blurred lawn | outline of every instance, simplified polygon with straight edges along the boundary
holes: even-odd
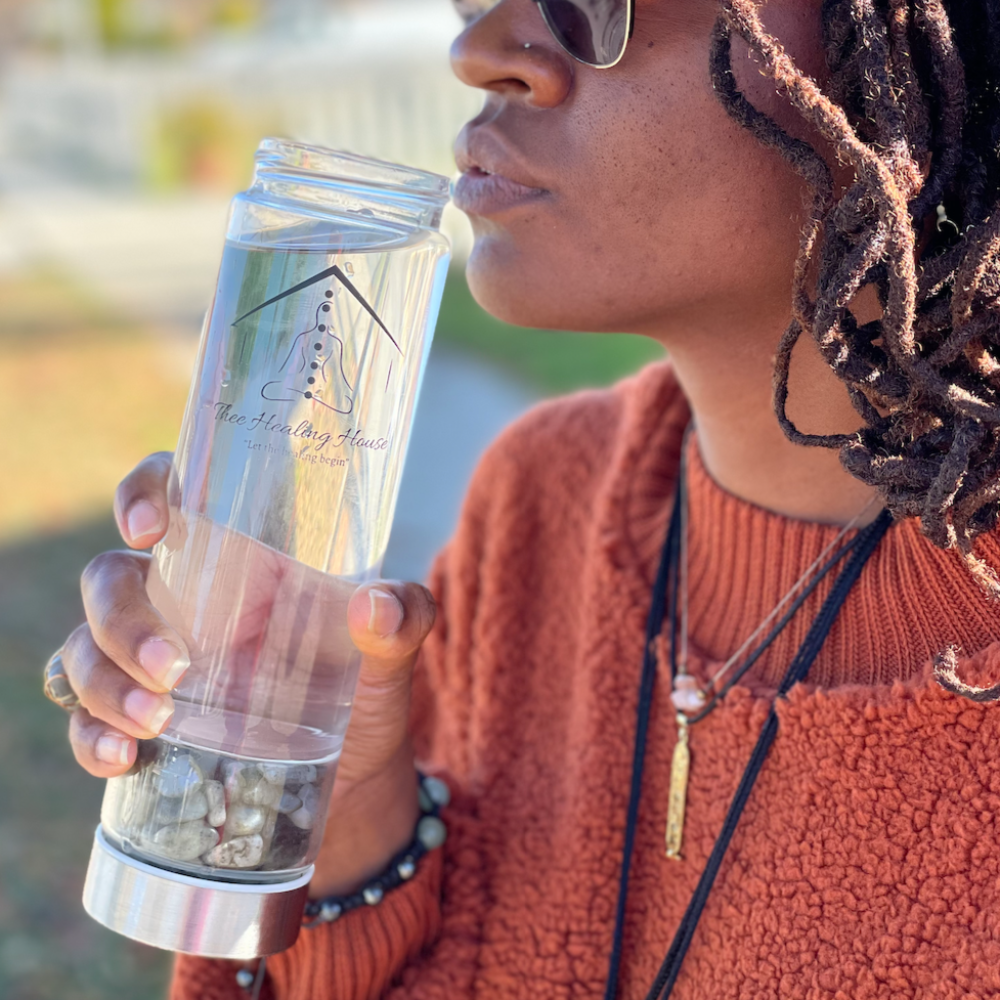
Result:
[[[18,280],[0,281],[0,425],[6,429],[0,441],[4,484],[0,494],[0,539],[77,524],[83,518],[107,511],[114,486],[130,466],[148,451],[174,447],[195,352],[193,342],[132,326],[55,275],[38,274]]]
[[[111,934],[85,916],[80,901],[84,874],[100,806],[102,783],[84,774],[74,763],[66,741],[66,717],[39,696],[39,666],[80,619],[77,585],[79,571],[95,552],[117,545],[113,524],[105,518],[72,530],[11,545],[0,551],[0,760],[0,896],[0,996],[5,1000],[152,1000],[163,996],[171,957]]]
[[[163,996],[170,957],[106,932],[85,916],[79,900],[103,783],[85,776],[73,763],[65,738],[65,717],[40,696],[40,671],[46,658],[82,619],[77,584],[80,571],[94,554],[120,544],[110,516],[110,499],[118,479],[144,454],[174,445],[195,353],[194,341],[127,322],[57,275],[40,274],[0,280],[0,492],[0,761],[0,978],[1,1000],[151,1000]],[[437,347],[473,352],[549,393],[612,381],[661,353],[655,345],[637,338],[560,334],[509,328],[485,315],[473,302],[461,277],[452,275],[442,312]]]
[[[85,775],[73,762],[66,740],[65,716],[39,696],[39,667],[82,618],[78,593],[79,572],[96,552],[121,544],[108,512],[111,494],[122,473],[146,452],[173,446],[186,395],[194,347],[128,324],[63,280],[49,274],[0,281],[0,457],[4,472],[0,494],[0,760],[0,955],[0,997],[4,1000],[143,1000],[162,996],[171,958],[107,932],[84,916],[80,901],[84,874],[103,784]]]
[[[664,357],[663,347],[648,338],[630,335],[587,334],[545,331],[510,326],[485,313],[474,301],[462,276],[454,272],[449,281],[436,333],[436,345],[470,352],[527,381],[546,394],[560,394],[584,387],[609,385],[653,360]]]

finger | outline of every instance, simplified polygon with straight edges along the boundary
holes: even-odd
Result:
[[[72,749],[77,762],[89,773],[100,778],[116,777],[128,771],[135,762],[137,751],[137,745],[135,740],[111,727],[101,720],[95,718],[84,708],[80,707],[75,710],[71,718],[69,736]]]
[[[169,695],[152,692],[138,684],[107,657],[94,641],[89,626],[83,625],[72,634],[63,648],[62,659],[68,678],[82,705],[92,717],[132,737],[148,739],[160,734],[168,723],[174,712],[174,701]]]
[[[348,607],[348,622],[352,640],[363,655],[367,672],[390,674],[412,662],[434,624],[436,613],[435,600],[428,589],[418,584],[383,581],[360,588],[353,596]]]
[[[348,621],[352,639],[363,655],[354,704],[338,778],[343,786],[381,772],[401,753],[405,753],[408,739],[409,708],[412,671],[419,649],[433,625],[436,609],[432,594],[420,585],[391,582],[382,582],[358,589],[348,607]]]
[[[147,548],[160,540],[166,531],[169,520],[167,497],[167,488],[173,457],[171,452],[160,452],[147,457],[121,482],[117,489],[114,504],[114,512],[119,529],[126,544],[134,548]]]
[[[150,603],[144,585],[151,557],[141,554],[119,551],[100,554],[85,569],[81,580],[84,607],[93,640],[102,652],[137,682],[152,691],[165,692],[172,690],[190,666],[190,660],[185,643]]]

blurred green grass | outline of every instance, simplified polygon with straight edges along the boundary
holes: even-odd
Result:
[[[0,439],[0,466],[5,470],[0,496],[0,761],[0,964],[1,1000],[142,1000],[164,996],[171,956],[116,936],[85,917],[79,898],[104,784],[86,775],[75,764],[66,739],[66,716],[40,696],[40,666],[83,619],[78,583],[81,570],[97,552],[122,545],[109,512],[113,487],[124,471],[147,451],[172,446],[183,407],[193,349],[130,323],[59,275],[41,272],[0,280],[0,421],[8,431]]]
[[[0,280],[0,421],[8,432],[0,437],[0,632],[0,926],[0,1000],[152,1000],[165,995],[171,957],[109,933],[85,916],[79,899],[104,785],[75,766],[66,739],[66,717],[41,696],[41,669],[47,657],[84,618],[77,586],[81,570],[96,553],[121,545],[109,511],[116,481],[146,452],[174,446],[194,356],[194,340],[182,343],[126,320],[61,276],[44,273]],[[640,338],[554,333],[512,328],[489,317],[473,301],[461,274],[455,272],[448,283],[435,350],[461,350],[496,365],[545,394],[612,382],[662,353],[656,345]]]
[[[436,346],[471,353],[525,381],[546,394],[559,394],[590,386],[605,386],[664,356],[663,347],[648,338],[624,334],[596,334],[557,332],[510,326],[489,315],[474,301],[461,271],[453,271],[449,277],[435,339]]]
[[[84,875],[104,784],[76,767],[66,739],[66,716],[40,696],[39,667],[82,618],[77,585],[80,570],[96,552],[121,544],[111,518],[100,518],[66,531],[9,545],[0,552],[0,760],[0,904],[0,996],[7,1000],[147,1000],[164,996],[171,956],[132,942],[100,927],[85,915],[80,902]]]

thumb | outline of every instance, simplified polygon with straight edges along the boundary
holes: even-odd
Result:
[[[436,608],[432,593],[418,584],[383,581],[360,588],[353,596],[348,607],[348,623],[352,640],[363,655],[351,719],[339,772],[345,780],[364,780],[388,765],[408,739],[410,688],[413,667],[420,648],[434,624]]]
[[[382,581],[359,588],[348,605],[348,623],[352,640],[364,657],[362,671],[373,676],[380,674],[388,677],[411,662],[433,626],[436,615],[435,600],[428,589],[418,584],[389,581]]]

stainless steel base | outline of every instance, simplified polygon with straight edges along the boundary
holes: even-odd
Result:
[[[90,916],[113,931],[157,948],[209,957],[246,960],[279,952],[293,946],[298,936],[313,868],[296,881],[273,884],[235,884],[196,878],[165,871],[125,855],[109,844],[98,826],[83,895],[84,906]]]

